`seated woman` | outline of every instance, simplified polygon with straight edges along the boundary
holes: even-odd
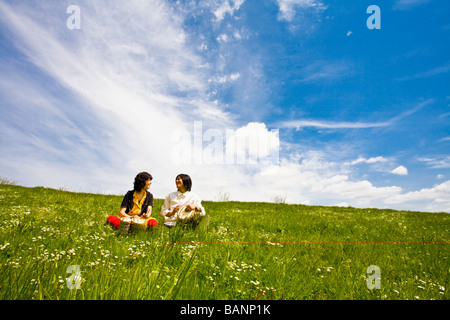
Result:
[[[206,212],[202,205],[199,197],[195,194],[191,192],[192,185],[192,181],[188,174],[179,174],[176,178],[175,182],[176,182],[177,191],[171,193],[166,196],[160,215],[165,219],[164,225],[168,227],[174,227],[177,223],[178,219],[178,215],[181,210],[188,212],[194,211],[192,216],[187,223],[196,227],[201,224],[207,226],[209,218],[205,216]]]
[[[119,217],[112,215],[107,218],[107,222],[117,229],[118,229],[122,218],[132,218],[137,216],[144,219],[147,219],[147,224],[148,228],[158,225],[156,219],[150,218],[153,204],[153,195],[148,190],[152,182],[152,176],[146,172],[141,172],[135,177],[134,184],[134,189],[127,192],[124,197],[121,206]]]

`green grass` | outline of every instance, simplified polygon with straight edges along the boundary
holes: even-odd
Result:
[[[0,184],[0,299],[154,299],[225,299],[229,300],[252,299],[386,299],[437,300],[449,298],[450,215],[446,213],[428,213],[387,210],[291,205],[280,203],[202,202],[211,218],[208,232],[193,231],[181,228],[166,229],[159,214],[163,200],[155,199],[153,216],[160,222],[152,231],[121,235],[104,223],[107,216],[118,212],[122,197],[118,196],[76,193],[39,187],[29,188],[8,184]],[[369,290],[365,281],[371,276],[365,272],[370,265],[379,266],[381,273],[381,288]],[[69,289],[65,280],[73,276],[65,271],[72,265],[79,265],[81,273],[80,289]]]

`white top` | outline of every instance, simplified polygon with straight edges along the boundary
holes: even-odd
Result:
[[[178,212],[170,217],[166,217],[166,214],[172,211],[175,207],[190,204],[195,204],[202,210],[196,214],[203,216],[205,215],[205,210],[201,204],[201,199],[195,194],[189,191],[182,193],[178,191],[175,191],[166,196],[163,206],[162,205],[161,215],[164,216],[165,220],[164,224],[168,226],[175,226],[178,216]]]

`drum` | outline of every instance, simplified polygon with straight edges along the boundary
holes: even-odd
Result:
[[[183,223],[188,221],[195,216],[195,210],[187,211],[186,210],[187,205],[183,205],[178,212],[177,219],[178,221]]]
[[[129,231],[131,223],[132,220],[130,218],[124,217],[122,218],[121,218],[118,230],[119,232],[126,233]]]
[[[147,228],[147,219],[145,219],[137,217],[133,217],[131,221],[130,229],[133,231],[146,230]]]

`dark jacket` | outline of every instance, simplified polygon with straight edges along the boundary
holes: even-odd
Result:
[[[126,213],[130,212],[133,207],[133,200],[134,190],[129,190],[125,195],[122,202],[121,207],[122,208],[126,207]],[[153,196],[150,192],[146,190],[146,197],[142,206],[142,207],[141,211],[139,215],[143,215],[142,214],[147,212],[148,208],[148,206],[153,206]]]

